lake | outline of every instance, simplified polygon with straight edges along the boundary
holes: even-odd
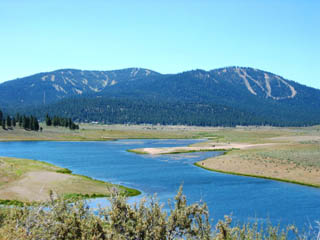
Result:
[[[200,140],[119,140],[118,141],[94,142],[0,142],[0,156],[7,156],[40,160],[71,169],[75,173],[89,176],[94,178],[119,184],[138,189],[143,192],[142,196],[133,198],[129,201],[137,201],[143,196],[157,193],[158,199],[165,204],[168,198],[173,198],[181,184],[182,184],[189,203],[197,202],[201,200],[207,203],[210,210],[210,217],[216,220],[221,219],[225,215],[232,214],[234,221],[245,222],[250,221],[264,223],[270,222],[284,226],[288,224],[296,224],[300,229],[320,219],[320,189],[276,181],[217,173],[198,168],[192,163],[221,153],[215,152],[209,152],[163,155],[157,156],[133,154],[125,150],[146,147],[186,146]],[[105,200],[98,199],[91,202],[91,207],[100,204],[104,204]]]

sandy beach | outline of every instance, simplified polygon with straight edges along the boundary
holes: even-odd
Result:
[[[231,143],[229,144],[209,144],[202,146],[196,147],[192,146],[178,147],[154,148],[142,148],[130,150],[130,151],[143,154],[152,154],[150,155],[167,154],[180,153],[198,151],[223,151],[235,149],[246,149],[260,147],[273,145],[273,143],[261,144],[255,144],[235,143]]]

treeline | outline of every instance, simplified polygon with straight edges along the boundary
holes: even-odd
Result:
[[[173,125],[186,125],[209,126],[221,126],[252,125],[269,124],[268,120],[260,118],[252,114],[229,107],[214,104],[196,103],[171,102],[144,100],[128,98],[129,99],[109,98],[73,98],[63,100],[58,103],[32,110],[34,114],[39,115],[45,111],[58,116],[63,115],[81,122],[89,122],[93,121],[108,124],[150,124]]]
[[[16,127],[17,125],[21,128],[25,129],[26,130],[37,131],[41,130],[42,132],[42,128],[39,125],[38,119],[35,117],[31,115],[32,116],[20,115],[19,113],[14,117],[12,117],[8,115],[5,117],[2,111],[0,109],[0,124],[2,127],[2,129],[12,129]]]
[[[29,115],[22,114],[20,113],[16,113],[14,117],[13,117],[8,114],[5,115],[0,109],[0,125],[4,130],[8,129],[12,129],[18,126],[18,127],[31,131],[43,131],[42,127],[40,127],[39,123],[38,118],[33,115],[27,116]],[[65,118],[57,116],[54,116],[52,119],[47,113],[45,120],[46,125],[49,126],[56,126],[54,127],[60,126],[68,128],[72,130],[79,129],[79,125],[75,124],[72,120],[71,118]]]
[[[73,129],[78,129],[78,127],[72,120],[79,122],[97,122],[107,124],[150,124],[173,125],[213,126],[234,127],[238,125],[247,126],[251,125],[284,127],[282,126],[307,126],[319,124],[320,115],[320,111],[316,111],[312,112],[304,107],[296,105],[296,107],[290,106],[290,100],[284,100],[280,102],[275,102],[264,105],[262,103],[259,105],[252,103],[256,110],[254,111],[237,107],[235,102],[230,105],[218,104],[211,102],[198,101],[200,102],[186,101],[166,100],[150,97],[143,99],[132,97],[105,97],[84,96],[80,97],[74,97],[62,100],[57,103],[35,108],[21,109],[15,111],[31,114],[46,122],[48,126],[61,126]],[[64,116],[62,117],[50,117],[50,120],[43,118],[43,112],[47,112],[54,116]]]
[[[47,113],[45,121],[47,126],[60,126],[68,128],[72,130],[74,130],[79,129],[79,125],[75,124],[72,120],[71,118],[65,118],[57,116],[54,116],[52,119]]]
[[[73,119],[78,122],[91,122],[91,121],[108,124],[150,124],[173,125],[212,126],[233,127],[238,125],[247,126],[251,125],[284,127],[282,126],[307,126],[319,124],[320,115],[317,111],[310,113],[308,109],[304,110],[300,108],[287,107],[284,102],[280,104],[274,103],[274,110],[269,106],[267,107],[255,105],[257,109],[255,112],[238,108],[235,105],[231,106],[206,102],[176,101],[167,101],[156,98],[152,99],[150,96],[145,99],[117,97],[90,97],[74,97],[62,100],[57,103],[26,110],[39,117],[44,112],[49,112],[53,115],[62,116]]]

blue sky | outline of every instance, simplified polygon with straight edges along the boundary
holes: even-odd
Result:
[[[320,0],[229,0],[219,1],[209,0],[139,1],[129,0],[125,1],[119,0],[70,0],[66,1],[58,0],[47,1],[33,0],[0,0],[0,82],[40,72],[50,71],[62,68],[73,68],[89,70],[110,70],[131,67],[143,67],[163,73],[174,73],[195,69],[208,70],[226,66],[248,66],[272,72],[306,85],[320,88]]]

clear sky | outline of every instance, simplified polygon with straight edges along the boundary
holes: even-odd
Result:
[[[226,66],[247,66],[269,71],[306,85],[320,88],[320,0],[314,0],[163,0],[159,1],[147,0],[49,0],[0,0],[0,82],[41,72],[50,71],[62,68],[74,68],[86,70],[111,70],[132,67],[143,67],[163,73],[174,73],[195,69],[209,70]]]

